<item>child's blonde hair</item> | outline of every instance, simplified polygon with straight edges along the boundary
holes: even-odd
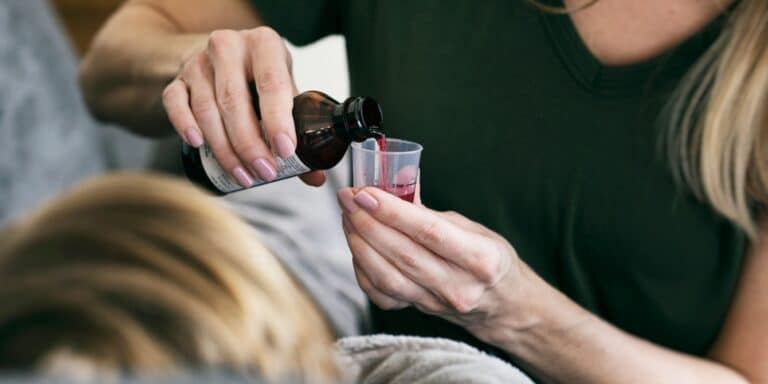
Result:
[[[332,353],[332,338],[322,316],[247,225],[212,198],[185,183],[164,177],[121,173],[91,181],[57,199],[0,234],[0,362],[7,368],[33,367],[62,354],[101,371],[160,372],[183,366],[221,367],[260,373],[268,378],[287,373],[330,378],[336,374]]]

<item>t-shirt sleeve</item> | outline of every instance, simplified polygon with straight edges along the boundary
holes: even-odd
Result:
[[[341,33],[340,20],[339,0],[251,0],[251,2],[266,24],[271,27],[295,45],[305,45],[329,35]]]

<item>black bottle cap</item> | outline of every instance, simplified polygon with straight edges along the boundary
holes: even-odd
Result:
[[[383,121],[383,113],[379,105],[373,98],[367,97],[355,97],[347,99],[344,103],[344,116],[348,131],[353,141],[362,141],[372,137],[380,137],[383,133],[382,125]]]

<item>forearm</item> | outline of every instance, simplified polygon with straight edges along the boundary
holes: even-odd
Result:
[[[119,123],[138,133],[153,136],[169,134],[172,130],[163,112],[160,97],[162,90],[174,77],[184,59],[204,46],[206,36],[197,34],[183,34],[173,24],[154,9],[143,5],[128,5],[114,16],[97,35],[91,48],[81,64],[81,80],[87,104],[98,118]]]
[[[580,307],[545,282],[525,266],[522,276],[526,281],[527,291],[521,297],[527,296],[529,304],[507,303],[507,308],[517,308],[518,314],[501,314],[487,330],[478,330],[481,337],[502,348],[521,361],[531,370],[550,382],[587,383],[748,383],[746,379],[737,372],[713,361],[686,355],[661,347],[623,332]],[[522,318],[519,312],[527,312]]]
[[[244,29],[253,28],[262,24],[256,10],[246,0],[218,0],[214,2],[207,0],[130,0],[111,17],[98,34],[81,65],[81,81],[87,103],[97,117],[119,123],[140,134],[155,136],[170,134],[173,130],[164,112],[161,99],[164,88],[172,81],[188,58],[205,48],[211,31],[222,29]]]
[[[162,108],[161,97],[162,90],[174,77],[185,58],[203,47],[206,39],[206,35],[181,33],[176,26],[152,8],[141,5],[128,5],[114,16],[97,35],[91,48],[81,64],[81,81],[86,101],[95,116],[101,119],[116,122],[137,133],[150,136],[162,136],[173,132]]]

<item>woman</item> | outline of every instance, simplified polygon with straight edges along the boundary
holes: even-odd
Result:
[[[182,368],[218,368],[269,378],[298,375],[320,381],[338,378],[330,331],[316,307],[253,233],[252,229],[207,195],[184,183],[166,178],[127,174],[99,178],[76,188],[2,233],[0,248],[0,361],[4,370],[18,371],[35,368],[74,379],[98,379],[121,372],[162,375],[177,372]]]
[[[338,192],[359,283],[376,305],[372,318],[377,331],[446,336],[467,341],[518,363],[543,381],[600,383],[649,382],[743,383],[768,381],[768,288],[761,278],[768,266],[760,214],[768,186],[764,158],[768,77],[768,5],[764,0],[700,1],[634,0],[451,2],[300,1],[288,4],[264,0],[220,2],[215,12],[204,2],[176,6],[172,0],[132,1],[106,25],[83,66],[83,80],[94,111],[146,133],[161,134],[161,127],[172,128],[191,145],[209,144],[222,166],[247,187],[254,177],[274,178],[274,156],[288,157],[295,147],[290,110],[293,91],[289,59],[279,35],[301,44],[338,32],[346,37],[353,94],[374,94],[387,112],[387,132],[424,143],[422,196],[426,206],[463,213],[445,213],[401,202],[372,188]],[[263,120],[257,123],[246,88],[250,79],[256,83]],[[323,182],[320,172],[303,176],[310,185]],[[669,156],[660,156],[660,142],[669,147]],[[140,37],[131,27],[141,23]]]

